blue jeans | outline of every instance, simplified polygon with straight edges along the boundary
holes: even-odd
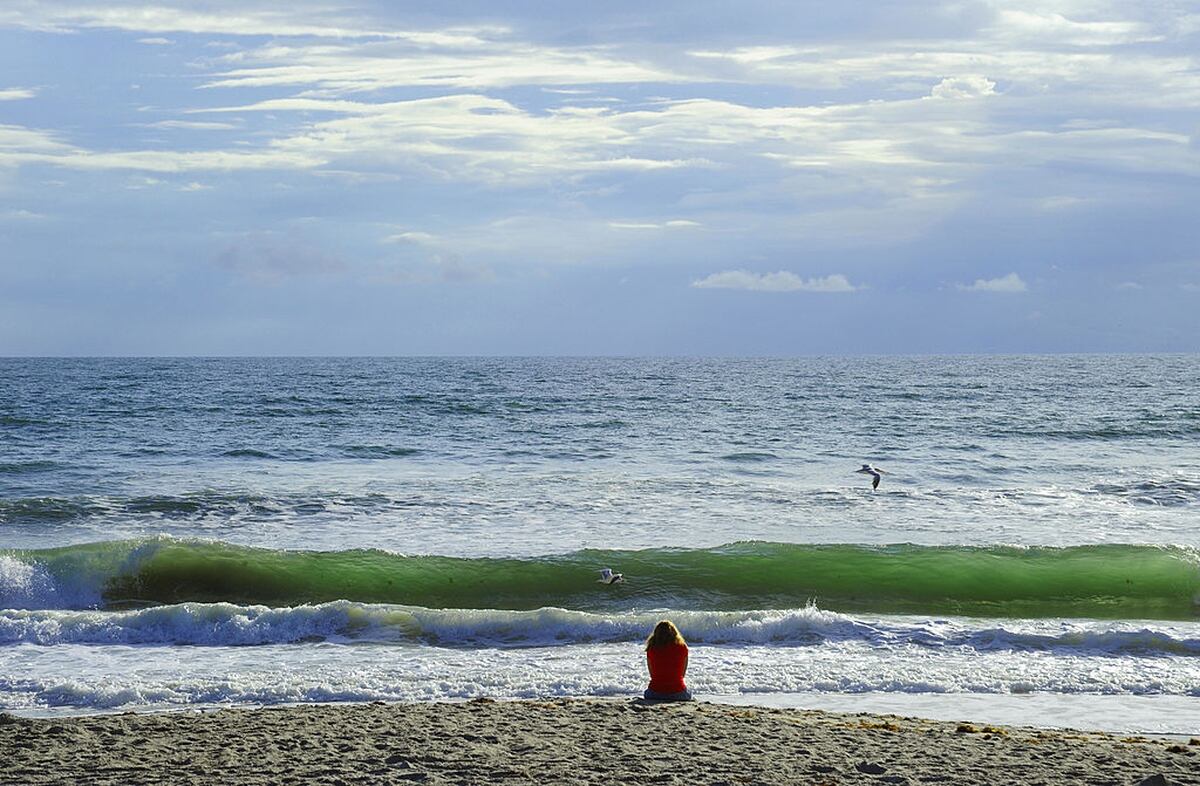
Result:
[[[643,698],[648,701],[690,701],[694,698],[688,689],[681,692],[665,694],[646,689],[643,694]]]

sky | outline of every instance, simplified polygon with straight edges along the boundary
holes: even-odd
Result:
[[[394,2],[387,0],[124,2],[5,0],[0,6],[0,355],[768,355],[1033,352],[1200,352],[1200,0],[844,0],[840,2]]]

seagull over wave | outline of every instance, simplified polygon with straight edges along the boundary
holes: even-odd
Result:
[[[863,464],[861,468],[855,471],[857,473],[869,474],[873,476],[872,485],[872,490],[877,489],[881,479],[881,474],[887,474],[883,470],[876,468],[870,464]]]
[[[600,577],[597,581],[604,584],[615,584],[623,581],[623,574],[619,573],[614,573],[611,568],[605,568],[599,570]]]

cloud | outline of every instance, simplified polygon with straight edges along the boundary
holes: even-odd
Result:
[[[976,31],[963,39],[907,41],[901,38],[876,42],[867,52],[864,47],[838,41],[804,46],[751,47],[689,53],[702,68],[739,81],[828,90],[856,88],[872,90],[876,96],[910,94],[933,82],[942,91],[993,92],[986,83],[1004,83],[1008,106],[1039,103],[1042,97],[1054,95],[1056,109],[1067,101],[1085,106],[1099,94],[1112,103],[1144,106],[1181,107],[1195,104],[1200,93],[1200,76],[1195,69],[1195,58],[1169,46],[1129,47],[1113,42],[1114,51],[1101,46],[1083,48],[1054,38],[1021,37],[1011,28],[999,27]]]
[[[1200,150],[1183,111],[1200,104],[1200,76],[1195,56],[1180,47],[1130,46],[1154,38],[1147,24],[1124,20],[1125,10],[1056,5],[1056,13],[975,16],[961,37],[934,33],[918,40],[902,34],[874,36],[868,48],[835,33],[789,44],[785,33],[759,35],[760,47],[714,47],[701,41],[691,53],[674,39],[640,48],[617,36],[576,44],[546,35],[546,26],[436,26],[412,30],[385,4],[356,4],[352,14],[332,4],[299,0],[285,8],[266,3],[245,2],[231,15],[135,4],[27,3],[23,13],[0,12],[0,24],[136,31],[156,37],[168,32],[236,36],[235,50],[188,62],[189,81],[207,89],[177,93],[179,119],[160,120],[149,127],[192,131],[151,142],[92,133],[44,135],[53,148],[3,144],[0,129],[0,165],[43,164],[79,170],[130,170],[151,173],[275,170],[382,179],[478,183],[490,188],[554,185],[585,201],[584,190],[613,187],[644,194],[640,179],[669,185],[691,179],[689,198],[720,200],[742,193],[790,212],[786,233],[807,238],[873,227],[857,237],[916,237],[970,199],[1004,187],[982,183],[995,171],[1035,176],[1039,167],[1098,173],[1200,176]],[[659,231],[675,226],[639,205],[597,214],[599,228]],[[609,107],[586,103],[600,91],[623,98]],[[1170,116],[1129,110],[1149,103],[1172,109]],[[1086,45],[1054,45],[1059,33],[1088,41]],[[85,149],[83,139],[108,141],[109,149]],[[683,200],[668,209],[691,221]],[[1072,204],[1049,196],[1046,210]]]
[[[138,39],[138,43],[155,46],[165,46],[172,45],[176,42],[170,39],[162,37],[150,37]]]
[[[275,169],[420,176],[503,185],[586,177],[608,182],[637,173],[660,173],[664,181],[680,170],[753,171],[759,183],[782,182],[801,173],[828,172],[823,189],[840,197],[855,191],[879,211],[906,211],[899,201],[956,193],[993,168],[1053,166],[1200,176],[1200,149],[1172,121],[1120,110],[1156,104],[1176,111],[1200,104],[1200,75],[1194,56],[1150,48],[1105,50],[1156,39],[1148,23],[1123,19],[1121,11],[1058,6],[1056,14],[1020,10],[993,14],[962,37],[881,37],[870,47],[832,37],[813,43],[685,50],[676,43],[640,50],[619,39],[572,45],[535,40],[545,28],[448,25],[411,30],[383,5],[358,4],[352,14],[334,4],[300,2],[285,7],[250,2],[225,15],[149,5],[29,3],[18,12],[0,10],[0,24],[39,29],[117,29],[149,34],[172,32],[272,37],[268,41],[197,62],[204,99],[179,112],[262,113],[245,139],[226,134],[190,150],[61,150],[59,155],[0,148],[0,164],[47,163],[77,169],[132,169],[152,172]],[[736,98],[738,86],[845,89],[802,106]],[[206,107],[211,91],[268,87],[290,95],[249,104]],[[152,128],[231,132],[242,125],[163,119]],[[653,84],[656,96],[688,82],[687,100],[650,99],[632,86]],[[598,85],[625,99],[609,107],[585,105]],[[549,107],[513,87],[532,87],[574,105]],[[1088,41],[1087,46],[1053,46],[1056,35]],[[1058,124],[1057,115],[1067,113],[1085,126]],[[1105,122],[1087,122],[1102,105]],[[727,86],[707,93],[705,83]]]
[[[132,190],[139,190],[147,188],[153,188],[164,184],[164,181],[158,178],[146,176],[138,176],[129,179],[125,184],[125,188]]]
[[[224,248],[216,259],[217,266],[245,278],[262,283],[277,284],[296,278],[330,275],[344,272],[348,269],[345,261],[300,238],[273,232],[261,232],[247,235],[236,240]]]
[[[304,98],[269,100],[245,106],[215,107],[213,112],[328,112],[335,117],[312,122],[293,135],[273,141],[270,150],[276,155],[291,153],[307,158],[369,162],[370,170],[418,168],[444,177],[498,183],[579,174],[609,175],[627,172],[650,172],[714,167],[714,162],[702,156],[675,158],[679,143],[667,129],[680,122],[690,134],[699,122],[692,112],[668,106],[653,112],[615,112],[604,110],[570,110],[530,111],[503,99],[480,94],[453,94],[436,97],[382,103]]]
[[[992,31],[999,39],[1029,43],[1044,42],[1059,46],[1064,44],[1082,47],[1102,47],[1162,40],[1145,22],[1119,20],[1078,22],[1058,13],[1037,13],[1015,9],[1003,9],[998,12]]]
[[[19,163],[24,156],[42,156],[63,155],[78,149],[61,142],[53,135],[44,131],[13,125],[0,124],[0,165],[7,163]]]
[[[978,279],[970,285],[959,284],[958,288],[963,291],[1013,294],[1026,292],[1028,288],[1026,283],[1014,272],[1001,277],[990,279]]]
[[[283,8],[271,3],[256,9],[252,3],[240,3],[236,9],[215,13],[197,10],[138,4],[79,6],[73,8],[43,0],[38,3],[19,3],[16,8],[0,8],[0,26],[50,32],[74,32],[84,29],[113,29],[141,33],[167,33],[281,37],[308,37],[338,39],[370,38],[403,40],[426,46],[470,46],[480,42],[479,34],[497,34],[505,29],[497,26],[463,27],[435,30],[404,30],[385,25],[372,24],[334,4],[307,5],[296,1]]]
[[[0,90],[0,101],[10,101],[30,99],[36,96],[37,90],[30,88],[4,88]]]
[[[713,163],[706,158],[672,159],[661,159],[627,156],[582,162],[578,168],[582,170],[612,170],[645,171],[682,168],[689,167],[711,167]]]
[[[13,210],[0,211],[0,220],[23,221],[36,221],[46,219],[46,215],[23,209],[15,209]]]
[[[926,169],[938,163],[907,151],[910,140],[926,140],[930,135],[923,122],[899,117],[885,106],[863,104],[836,108],[788,107],[759,108],[709,99],[673,101],[625,110],[567,107],[535,112],[503,99],[480,94],[452,94],[438,97],[380,103],[310,98],[274,99],[243,106],[216,107],[206,111],[226,113],[292,111],[335,115],[314,120],[297,133],[274,143],[278,150],[301,150],[335,158],[373,155],[377,166],[388,161],[420,162],[451,177],[497,181],[571,173],[609,174],[630,171],[742,168],[750,161],[760,168],[762,159],[777,161],[784,167],[887,166],[901,179],[908,177],[905,168]],[[939,135],[953,133],[954,122],[937,117]],[[922,188],[935,182],[921,172]]]
[[[415,47],[409,41],[359,42],[289,46],[272,45],[228,55],[219,62],[235,67],[214,74],[205,84],[210,88],[251,87],[301,87],[329,96],[370,92],[402,87],[436,87],[475,90],[531,85],[546,86],[690,82],[696,78],[677,69],[617,56],[610,48],[594,47],[563,48],[526,42],[516,43],[506,37],[499,39],[476,39],[478,46],[464,50],[461,46]]]
[[[315,152],[301,152],[283,149],[277,145],[269,145],[256,149],[181,151],[159,150],[92,151],[60,141],[56,135],[44,131],[11,125],[0,125],[0,165],[46,164],[72,169],[90,171],[121,170],[161,173],[172,173],[209,170],[226,171],[272,169],[307,169],[324,165],[328,160]]]
[[[239,126],[229,123],[206,121],[163,120],[151,123],[143,124],[143,127],[165,129],[200,130],[201,131],[210,130],[233,130],[238,128]]]
[[[489,282],[495,279],[495,274],[490,265],[481,261],[467,262],[460,255],[454,254],[434,255],[431,261],[441,281],[453,283],[480,283]]]
[[[392,244],[401,244],[424,245],[436,242],[437,239],[435,235],[429,233],[418,231],[405,231],[385,237],[382,242]]]
[[[844,274],[833,274],[823,277],[805,279],[787,271],[759,274],[741,270],[731,270],[715,273],[691,283],[694,288],[732,289],[754,291],[778,292],[804,291],[809,292],[842,293],[855,292],[863,287],[852,285]]]
[[[699,227],[703,225],[696,221],[681,219],[676,219],[663,222],[612,221],[608,222],[609,227],[616,229],[647,230],[678,229]]]
[[[497,278],[492,266],[485,260],[466,261],[460,254],[453,253],[431,255],[416,261],[407,261],[389,266],[379,266],[369,277],[379,283],[408,285],[453,284],[471,284],[490,283]]]
[[[994,95],[996,83],[980,75],[967,75],[963,76],[944,78],[941,82],[932,88],[931,97],[945,99],[962,99],[977,98]]]
[[[1065,210],[1073,208],[1089,203],[1090,199],[1071,195],[1056,195],[1043,197],[1036,200],[1036,205],[1041,209],[1047,211],[1054,211]]]
[[[611,108],[560,107],[540,110],[489,95],[468,93],[386,102],[338,100],[299,96],[202,110],[225,113],[305,113],[286,125],[273,117],[278,135],[229,140],[237,149],[91,151],[67,145],[44,133],[34,146],[2,144],[7,127],[0,127],[0,164],[45,163],[76,169],[128,169],[162,173],[210,170],[316,170],[331,165],[342,171],[381,174],[410,173],[496,185],[584,176],[609,178],[635,172],[668,174],[676,170],[755,171],[759,183],[787,178],[787,170],[829,171],[823,187],[843,194],[853,189],[897,199],[890,209],[904,209],[898,199],[918,200],[955,191],[959,181],[1020,159],[1026,168],[1063,164],[1112,171],[1200,175],[1200,149],[1192,147],[1190,134],[1132,127],[1078,128],[1007,127],[956,108],[965,101],[905,99],[824,106],[755,106],[704,98]],[[222,122],[163,120],[153,127],[225,132],[238,128]],[[945,94],[980,94],[991,81],[942,82]]]

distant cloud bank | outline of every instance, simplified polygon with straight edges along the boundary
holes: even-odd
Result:
[[[732,270],[715,273],[692,283],[692,287],[710,289],[728,289],[771,292],[789,292],[796,291],[838,293],[847,293],[857,291],[863,287],[851,284],[845,275],[839,274],[804,279],[788,271],[760,274],[750,272],[743,270]]]

